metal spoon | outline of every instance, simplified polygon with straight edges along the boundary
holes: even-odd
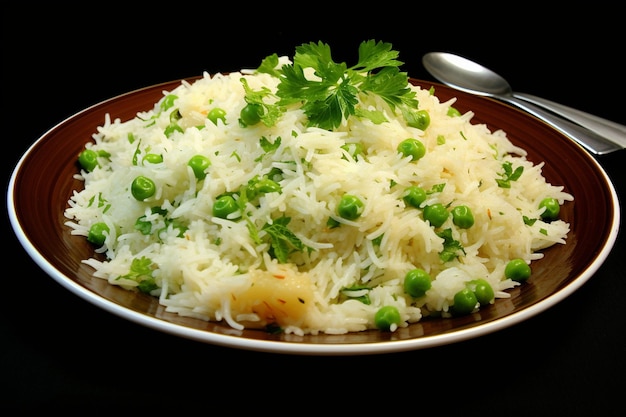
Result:
[[[512,88],[504,78],[492,71],[472,61],[457,55],[441,52],[430,52],[423,56],[422,63],[429,73],[444,84],[459,90],[478,95],[491,97],[513,105],[527,112],[540,119],[581,145],[594,154],[600,155],[626,148],[626,126],[574,109],[533,96],[513,92]],[[577,124],[555,115],[554,112],[577,122]],[[539,105],[549,109],[553,114],[543,109]]]

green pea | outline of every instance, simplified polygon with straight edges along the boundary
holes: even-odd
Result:
[[[447,115],[451,117],[456,117],[461,116],[461,114],[459,110],[454,107],[451,106],[448,108]]]
[[[413,127],[417,128],[421,130],[425,130],[430,124],[430,117],[429,113],[425,110],[420,110],[415,113],[415,118],[408,123],[411,127]]]
[[[525,260],[518,258],[509,261],[505,267],[505,277],[518,282],[526,281],[531,275],[531,269],[529,264]]]
[[[426,150],[424,144],[420,141],[414,138],[408,138],[399,143],[397,150],[405,157],[411,157],[412,160],[415,161],[421,158],[425,155]]]
[[[235,199],[230,195],[223,195],[216,200],[213,206],[212,212],[214,216],[219,218],[226,219],[228,215],[237,211],[239,207]]]
[[[163,162],[163,156],[159,154],[148,153],[142,158],[142,162],[146,163],[155,164]]]
[[[379,309],[375,314],[374,321],[377,328],[384,331],[390,331],[393,324],[398,325],[401,323],[401,319],[399,311],[395,306],[384,306]]]
[[[405,275],[404,284],[404,289],[406,293],[415,298],[421,297],[425,295],[426,291],[431,288],[431,276],[424,270],[420,268],[415,269],[411,270]]]
[[[254,200],[260,194],[264,194],[274,192],[280,193],[282,190],[282,188],[278,182],[266,178],[256,179],[249,182],[246,188],[246,195],[249,201]]]
[[[174,104],[178,97],[179,96],[177,96],[173,94],[169,94],[164,97],[164,98],[160,106],[162,110],[166,110],[172,107]]]
[[[485,305],[490,304],[494,300],[495,296],[494,291],[492,287],[485,279],[480,278],[469,282],[468,286],[474,293],[480,305]]]
[[[184,130],[176,123],[171,123],[164,129],[164,133],[167,138],[168,138],[175,132],[176,132],[184,133]]]
[[[554,198],[544,198],[539,204],[539,208],[546,208],[541,215],[541,218],[545,220],[553,220],[557,219],[560,211],[560,206],[558,200]]]
[[[465,229],[469,228],[474,225],[474,218],[473,214],[471,210],[468,206],[463,205],[459,205],[452,209],[453,223],[459,227]]]
[[[444,222],[448,219],[449,213],[447,209],[442,203],[436,203],[431,205],[424,207],[423,214],[424,220],[429,221],[432,226],[437,227],[442,226]]]
[[[205,171],[211,164],[210,160],[204,155],[193,155],[188,162],[188,164],[192,169],[196,178],[199,180],[203,180],[207,175]]]
[[[337,207],[337,214],[341,217],[348,220],[354,220],[360,217],[364,209],[364,204],[358,197],[348,194],[342,195],[342,197]]]
[[[89,172],[93,171],[98,165],[97,159],[98,155],[96,151],[89,149],[85,149],[79,154],[78,161],[82,168]]]
[[[226,117],[226,111],[220,108],[216,107],[210,110],[207,116],[208,119],[212,121],[215,125],[217,125],[217,121],[221,119],[224,124],[226,123],[225,115]]]
[[[244,106],[240,112],[240,119],[243,124],[247,126],[255,125],[260,122],[263,109],[261,105],[256,103],[249,103],[245,106]]]
[[[413,207],[418,208],[426,200],[427,196],[426,191],[422,188],[418,186],[410,186],[405,189],[403,195],[403,199],[405,203]]]
[[[463,315],[471,313],[478,305],[478,300],[476,295],[470,288],[465,288],[454,295],[454,303],[452,307],[454,313],[459,315]]]
[[[267,178],[263,178],[255,184],[255,188],[257,192],[267,194],[265,193],[277,192],[281,192],[282,189],[280,185],[276,182]]]
[[[96,245],[101,246],[105,243],[106,236],[110,231],[110,230],[107,224],[103,222],[93,223],[88,232],[87,240],[92,243]]]
[[[153,180],[144,176],[138,176],[132,181],[131,188],[131,192],[134,198],[139,201],[142,201],[154,195],[156,191],[156,186]]]

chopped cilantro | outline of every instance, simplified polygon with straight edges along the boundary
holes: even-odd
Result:
[[[430,190],[426,191],[426,193],[430,195],[430,194],[439,193],[443,191],[446,185],[446,183],[442,183],[438,184],[434,184],[431,188]]]
[[[521,176],[524,170],[523,166],[518,166],[514,171],[512,167],[512,163],[507,161],[502,164],[502,167],[504,172],[500,174],[501,178],[495,180],[500,188],[510,188],[511,186],[510,182],[518,180]]]
[[[526,216],[523,216],[523,220],[524,224],[529,225],[527,226],[532,226],[537,220],[536,218],[532,219]]]
[[[452,230],[449,228],[437,233],[437,236],[444,239],[444,248],[439,254],[440,258],[443,262],[447,262],[452,260],[459,256],[459,250],[464,254],[466,254],[462,245],[459,241],[453,239],[452,234]]]
[[[118,279],[123,278],[132,280],[138,283],[138,288],[141,292],[148,293],[158,288],[154,279],[152,276],[152,265],[153,263],[151,259],[144,256],[142,257],[133,259],[129,273],[125,275],[118,277]]]
[[[302,251],[305,247],[301,240],[292,232],[286,227],[291,220],[291,217],[281,217],[274,220],[271,224],[267,223],[262,229],[266,232],[270,242],[270,255],[276,259],[281,263],[287,263],[289,254],[293,251]]]

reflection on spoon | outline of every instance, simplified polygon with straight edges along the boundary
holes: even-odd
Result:
[[[535,116],[580,144],[593,154],[600,155],[626,148],[626,126],[577,110],[533,96],[514,92],[506,80],[494,72],[472,61],[457,55],[441,52],[432,52],[424,55],[422,61],[424,66],[430,74],[443,83],[456,89],[470,93],[495,98],[513,105]],[[559,114],[577,122],[574,123],[554,115]],[[551,113],[538,106],[550,109]]]

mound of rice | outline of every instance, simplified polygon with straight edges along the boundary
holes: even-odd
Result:
[[[362,96],[363,106],[385,111],[389,122],[378,124],[353,116],[334,131],[306,127],[304,112],[294,106],[272,128],[260,124],[243,128],[238,122],[245,95],[240,78],[245,76],[251,88],[276,90],[277,78],[247,70],[225,74],[205,74],[193,83],[184,81],[172,91],[166,91],[153,108],[128,121],[110,120],[109,115],[85,148],[100,152],[99,167],[90,172],[82,170],[77,177],[84,181],[84,189],[74,191],[65,214],[73,234],[87,236],[93,223],[103,222],[110,228],[103,245],[95,249],[107,260],[86,259],[97,277],[130,290],[149,292],[170,312],[212,321],[224,321],[235,329],[276,327],[290,334],[339,334],[377,328],[373,317],[382,306],[396,306],[402,321],[390,327],[392,331],[428,316],[450,317],[455,294],[476,278],[483,278],[493,287],[496,299],[509,297],[507,290],[521,284],[504,277],[504,268],[511,259],[520,258],[529,263],[542,257],[540,250],[565,241],[570,226],[562,220],[542,221],[538,202],[549,196],[562,203],[574,199],[560,187],[549,184],[542,175],[542,165],[528,162],[525,151],[513,145],[503,131],[490,132],[484,124],[471,124],[472,112],[453,117],[447,114],[455,99],[442,103],[433,92],[414,86],[420,108],[428,112],[432,123],[423,131],[410,127],[376,96]],[[415,184],[430,192],[422,206],[441,202],[450,209],[461,204],[471,207],[476,223],[468,229],[457,228],[450,217],[438,228],[423,219],[423,209],[406,205],[402,196],[406,188]],[[280,184],[280,191],[262,194],[257,201],[246,203],[245,217],[240,211],[227,218],[214,217],[211,211],[218,196],[235,193],[254,179],[270,175]],[[305,247],[289,253],[288,262],[279,262],[274,255],[266,226],[284,217],[290,218],[287,228]],[[432,276],[432,286],[423,297],[413,298],[402,287],[406,272],[420,267]],[[365,205],[361,217],[349,221],[337,215],[337,205],[344,193],[359,197]],[[153,179],[157,193],[143,202],[134,199],[130,191],[132,180],[140,175]],[[399,143],[408,138],[417,138],[426,146],[426,154],[416,162],[396,151]],[[496,180],[502,177],[503,164],[510,162],[513,168],[523,166],[523,175],[508,188],[499,187]],[[198,179],[188,162],[193,155],[204,155],[211,161],[204,179]],[[445,229],[461,247],[451,261],[442,261]],[[360,142],[364,155],[355,159],[341,146]],[[212,122],[206,115],[215,107],[225,110],[225,119]],[[168,133],[172,112],[178,112],[178,130]],[[162,155],[162,161],[154,163],[143,161],[145,154]],[[165,111],[162,102],[177,96],[172,107]],[[136,227],[140,218],[144,228]]]

